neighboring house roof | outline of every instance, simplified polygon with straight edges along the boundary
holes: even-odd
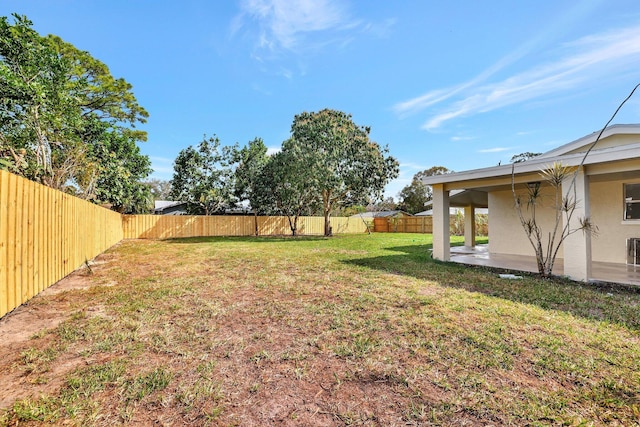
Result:
[[[167,214],[178,215],[186,213],[186,208],[187,202],[177,201],[168,201],[156,200],[154,203],[154,214],[160,214],[158,215]]]
[[[640,157],[640,125],[614,125],[607,128],[598,142],[585,160],[584,155],[591,145],[595,142],[599,132],[591,134],[521,163],[503,165],[448,174],[438,175],[422,178],[423,182],[428,185],[454,183],[462,184],[459,188],[477,188],[483,186],[480,180],[492,178],[509,176],[515,174],[537,173],[541,170],[557,161],[561,161],[564,166],[579,166],[584,159],[584,165],[592,165],[615,161],[622,161]],[[621,144],[619,138],[614,145],[608,143],[607,138],[615,135],[629,135],[627,139]],[[636,169],[637,165],[629,165],[632,171]],[[464,182],[469,182],[469,186],[465,187]]]
[[[169,207],[180,205],[187,202],[175,201],[156,200],[154,203],[154,209],[163,209]]]
[[[368,218],[373,218],[390,217],[395,216],[400,214],[406,216],[413,216],[406,212],[399,210],[392,210],[390,211],[367,212],[365,212],[353,215],[350,217],[357,218],[355,217]]]

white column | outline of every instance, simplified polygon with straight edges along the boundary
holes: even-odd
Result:
[[[465,222],[464,228],[465,246],[470,247],[475,247],[476,243],[476,229],[475,214],[475,210],[474,206],[465,206],[464,210]]]
[[[576,201],[576,207],[569,222],[569,230],[574,231],[563,241],[564,269],[564,275],[569,277],[574,280],[584,281],[588,281],[591,275],[591,265],[592,261],[591,246],[591,233],[580,230],[581,224],[581,219],[590,217],[589,192],[589,185],[588,178],[584,173],[584,168],[580,168],[576,176],[575,182],[575,186],[570,185],[573,179],[573,174],[563,180],[562,185],[562,191],[564,196]],[[567,218],[564,215],[564,226],[567,222]]]
[[[450,257],[450,224],[449,201],[449,191],[446,191],[443,184],[433,184],[433,191],[433,258],[443,261],[449,261]]]

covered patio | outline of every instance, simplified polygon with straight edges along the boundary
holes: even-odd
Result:
[[[463,246],[451,246],[450,261],[468,265],[483,266],[508,270],[528,272],[537,272],[536,260],[534,256],[515,255],[490,253],[488,249],[488,245],[476,245],[475,247]],[[598,282],[617,283],[629,285],[640,286],[640,266],[617,263],[602,262],[592,261],[590,282]],[[554,274],[560,276],[564,275],[564,267],[562,258],[555,261]]]
[[[640,124],[624,124],[611,126],[519,163],[426,177],[421,180],[433,188],[433,255],[435,259],[489,265],[517,270],[537,271],[534,251],[525,232],[528,226],[533,238],[544,251],[558,251],[557,262],[553,273],[579,281],[600,281],[639,284],[637,269],[640,264]],[[452,253],[449,240],[449,207],[463,205],[465,211],[465,236],[465,247],[475,247],[472,223],[475,208],[488,206],[489,216],[489,249],[465,254]],[[586,226],[594,232],[584,232]]]

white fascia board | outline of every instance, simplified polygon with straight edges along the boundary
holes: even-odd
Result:
[[[580,165],[584,157],[584,153],[577,153],[569,155],[562,155],[551,157],[544,157],[540,156],[521,163],[511,164],[440,175],[431,176],[423,178],[422,182],[429,185],[451,183],[470,180],[509,176],[513,173],[517,175],[526,173],[537,172],[551,165],[555,162],[559,162],[567,166],[576,166]],[[587,157],[584,163],[586,165],[610,162],[640,158],[640,143],[607,148],[600,150],[593,150]]]
[[[601,131],[601,129],[590,134],[539,155],[539,158],[548,158],[558,156],[575,150],[583,146],[591,144],[595,142]],[[600,138],[600,140],[616,134],[623,135],[640,135],[640,124],[618,124],[609,126],[605,129]]]

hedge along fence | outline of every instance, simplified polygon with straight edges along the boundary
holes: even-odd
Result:
[[[0,318],[125,238],[158,238],[216,236],[249,236],[255,233],[255,219],[251,216],[185,216],[123,215],[7,172],[0,170]],[[282,235],[291,234],[287,217],[258,217],[259,231],[261,235]],[[360,219],[346,218],[331,218],[333,233],[366,233],[366,226]],[[324,230],[324,219],[320,217],[301,217],[297,228],[301,235],[322,235]]]
[[[252,216],[174,216],[142,215],[123,215],[123,222],[124,238],[178,238],[212,236],[255,236],[255,224],[256,218]],[[266,217],[258,216],[258,235],[290,235],[291,231],[287,217]],[[367,232],[366,224],[358,218],[348,218],[339,217],[330,219],[332,229],[334,234],[363,233]],[[299,235],[324,235],[324,217],[299,217],[297,231]]]
[[[0,170],[0,317],[17,307],[123,239],[122,220],[120,214],[7,172]]]

